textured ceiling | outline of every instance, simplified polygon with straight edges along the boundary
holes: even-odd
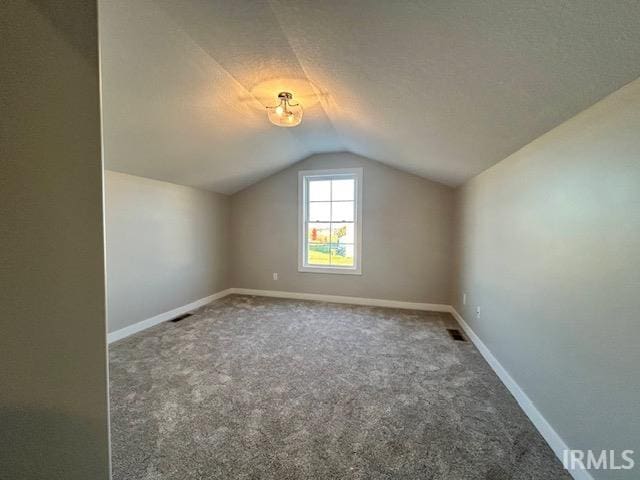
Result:
[[[311,154],[347,150],[449,185],[460,184],[640,75],[640,3],[636,0],[508,0],[463,1],[453,0],[394,1],[356,0],[101,0],[100,17],[105,165],[109,169],[230,194]],[[286,130],[269,124],[264,109],[281,88],[292,89],[306,109],[302,125]]]

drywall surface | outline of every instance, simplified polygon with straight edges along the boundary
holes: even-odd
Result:
[[[485,0],[481,1],[257,0],[100,0],[100,19],[106,165],[111,170],[227,193],[236,192],[315,152],[349,151],[443,183],[459,185],[640,75],[640,2],[636,0]],[[292,130],[270,125],[264,112],[282,90],[291,91],[304,108],[304,121]]]
[[[233,287],[244,288],[305,292],[432,303],[449,303],[451,223],[453,193],[450,188],[394,169],[356,155],[345,153],[315,155],[236,194],[231,197],[233,251]],[[362,276],[298,272],[298,171],[306,170],[363,167],[363,231]],[[280,278],[275,282],[272,275],[276,271]]]
[[[593,471],[594,478],[638,478],[640,465],[640,350],[637,344],[640,337],[640,140],[640,80],[636,80],[467,183],[457,191],[454,305],[569,446],[582,449],[636,450],[636,471]],[[462,293],[467,292],[467,305],[462,305]],[[481,318],[476,318],[476,306],[481,306]]]
[[[104,480],[109,479],[108,409],[104,280],[102,178],[99,95],[97,16],[95,2],[67,1],[8,1],[0,9],[0,153],[0,479],[27,479]]]
[[[215,193],[125,174],[105,171],[108,328],[111,332],[187,304],[228,288],[229,244],[228,239],[229,197]]]

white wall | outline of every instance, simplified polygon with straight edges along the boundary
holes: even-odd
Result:
[[[640,301],[640,80],[636,80],[468,182],[456,192],[457,204],[454,305],[569,446],[584,449],[634,449],[640,465],[640,372],[639,323]],[[594,472],[594,478],[637,478],[637,472]],[[481,306],[481,318],[475,319],[475,307]],[[467,292],[467,305],[462,305],[462,293]]]
[[[450,284],[451,224],[453,201],[453,189],[416,176],[408,174],[356,155],[345,153],[335,153],[312,156],[232,196],[233,287],[353,296],[430,303],[449,303]],[[304,170],[363,167],[363,235],[362,276],[298,272],[298,171]],[[271,275],[276,271],[280,279],[274,282]]]
[[[102,178],[99,95],[97,18],[95,1],[11,1],[3,2],[0,11],[0,313],[0,478],[5,479],[34,480],[38,479],[105,480],[109,478],[108,414],[103,241]]]
[[[109,333],[114,331],[219,292],[229,287],[229,197],[207,191],[110,171],[105,172],[108,319]]]

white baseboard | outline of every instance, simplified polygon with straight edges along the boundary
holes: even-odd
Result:
[[[503,366],[499,362],[487,347],[456,310],[451,306],[449,311],[456,319],[470,339],[503,383],[515,398],[522,409],[562,463],[564,451],[570,449],[567,445],[535,406],[531,400]],[[585,470],[574,470],[569,472],[575,480],[593,480],[592,474]]]
[[[295,299],[312,300],[336,303],[408,309],[444,312],[450,312],[451,308],[449,305],[439,304],[419,303],[357,297],[278,291],[237,288],[230,288],[217,293],[133,324],[108,334],[107,339],[109,344],[159,324],[231,294],[236,294]]]
[[[232,289],[227,289],[222,291],[195,301],[188,304],[160,314],[155,316],[138,322],[110,333],[107,336],[108,345],[109,344],[127,337],[136,333],[172,319],[180,315],[224,297],[232,293]]]
[[[232,288],[232,293],[236,294],[283,298],[306,300],[311,300],[335,303],[359,305],[406,309],[431,311],[440,312],[451,312],[451,306],[443,304],[408,302],[394,300],[378,299],[359,297],[305,293],[281,291],[264,290],[260,290],[240,288]]]

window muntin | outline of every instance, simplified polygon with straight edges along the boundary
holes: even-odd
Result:
[[[341,170],[300,172],[300,238],[299,271],[319,271],[327,273],[360,273],[360,252],[361,222],[360,210],[362,169],[339,169]]]

